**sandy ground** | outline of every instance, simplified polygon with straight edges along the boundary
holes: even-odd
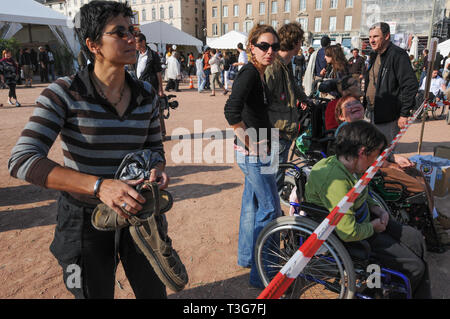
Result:
[[[227,126],[222,110],[226,99],[221,93],[211,98],[208,93],[200,94],[182,85],[182,92],[176,93],[180,107],[172,112],[166,124],[171,140],[165,142],[168,165],[167,171],[171,179],[169,190],[174,196],[175,202],[171,211],[167,213],[169,224],[169,234],[189,273],[190,281],[185,290],[178,293],[168,292],[170,298],[187,298],[191,299],[206,298],[256,298],[261,291],[248,286],[248,269],[241,268],[236,264],[238,229],[241,197],[243,189],[243,175],[227,154],[233,154],[228,150],[222,154],[217,151],[232,144],[232,138],[226,136]],[[8,90],[0,90],[0,102],[6,105],[0,109],[0,222],[0,298],[72,298],[63,285],[61,269],[49,250],[56,221],[56,204],[57,192],[40,188],[10,177],[6,167],[11,150],[33,110],[34,101],[45,85],[38,85],[34,89],[18,87],[17,94],[23,107],[17,108],[5,104]],[[429,254],[428,259],[430,267],[433,294],[434,298],[450,298],[450,251],[440,254]],[[421,154],[432,154],[434,145],[450,145],[449,127],[442,121],[427,121]],[[400,142],[399,151],[408,155],[416,154],[420,124],[414,124]],[[135,297],[120,265],[116,276],[121,285],[116,285],[116,298],[133,298]],[[62,153],[58,140],[48,156],[62,164]],[[448,198],[437,199],[443,213],[450,215]],[[211,132],[214,137],[202,138],[202,132]],[[216,162],[208,162],[209,154],[215,155]],[[185,154],[179,151],[184,144]]]

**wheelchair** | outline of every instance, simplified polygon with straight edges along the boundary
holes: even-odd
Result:
[[[297,187],[297,198],[301,201],[304,197],[304,188],[308,178],[309,172],[316,163],[329,155],[334,154],[334,130],[325,130],[324,112],[326,104],[329,100],[315,97],[317,102],[309,107],[306,113],[307,119],[300,123],[305,123],[308,125],[303,130],[309,129],[310,135],[302,137],[302,143],[298,143],[298,138],[293,149],[289,163],[280,163],[279,167],[285,170],[285,176],[283,185],[279,192],[280,202],[287,207],[291,205],[289,199],[292,190]],[[432,252],[443,253],[445,250],[440,240],[433,222],[432,212],[428,209],[428,201],[425,192],[419,193],[413,193],[409,192],[406,186],[400,182],[386,181],[382,173],[379,170],[369,185],[372,198],[376,199],[380,206],[390,213],[391,217],[403,224],[409,225],[421,231],[425,238],[428,250]],[[297,158],[293,159],[294,154]]]
[[[287,290],[282,298],[289,299],[373,299],[404,298],[408,299],[412,297],[410,281],[403,273],[387,268],[378,266],[377,258],[371,251],[370,246],[366,240],[354,243],[344,243],[332,232],[327,239]],[[326,209],[307,203],[299,203],[295,208],[298,215],[280,217],[268,224],[261,232],[257,240],[255,248],[255,262],[262,281],[266,287],[273,278],[314,231],[320,223],[329,213]],[[373,276],[378,276],[378,284],[373,284]]]
[[[435,120],[439,120],[444,118],[446,109],[450,102],[447,97],[443,94],[439,94],[438,96],[434,96],[434,94],[430,92],[429,95],[429,102],[423,112],[417,116],[417,120],[421,120],[424,115],[426,121],[432,117]],[[416,97],[416,109],[421,105],[424,99],[424,95],[423,91],[419,91]],[[430,117],[429,112],[432,112]],[[439,98],[439,102],[438,99],[436,99]]]

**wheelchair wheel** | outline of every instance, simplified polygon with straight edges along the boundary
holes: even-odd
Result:
[[[445,104],[441,103],[440,103],[433,107],[432,108],[432,114],[434,119],[437,120],[441,119],[444,114],[446,106]]]
[[[344,246],[332,233],[284,294],[284,298],[295,299],[301,298],[308,299],[352,299],[356,289],[356,276],[352,260]],[[305,217],[291,216],[284,216],[278,218],[270,223],[261,231],[255,246],[255,261],[262,282],[267,286],[273,278],[281,269],[290,258],[314,231],[319,224]]]

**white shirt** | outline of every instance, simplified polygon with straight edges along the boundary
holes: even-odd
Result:
[[[136,73],[137,78],[141,78],[140,77],[146,66],[147,60],[147,54],[148,50],[146,50],[146,52],[142,54],[142,53],[139,54]]]
[[[178,60],[172,55],[167,60],[167,69],[166,71],[168,79],[172,79],[174,80],[178,79],[181,74],[180,69],[180,64]]]
[[[248,59],[247,55],[245,51],[241,51],[238,58],[238,62],[240,63],[244,63],[244,65],[247,64],[248,63]],[[239,65],[238,68],[239,71],[243,66],[243,65]]]
[[[430,92],[434,94],[435,96],[441,91],[442,85],[445,85],[445,81],[439,76],[436,77],[431,79],[430,88]],[[422,83],[422,84],[419,90],[425,90],[426,78],[425,76],[422,82]]]

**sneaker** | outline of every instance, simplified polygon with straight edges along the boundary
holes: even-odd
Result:
[[[8,104],[11,105],[13,105],[13,103],[9,100],[8,99]]]
[[[185,267],[177,253],[172,246],[172,242],[167,233],[168,231],[167,223],[164,216],[160,215],[159,208],[159,189],[157,183],[151,183],[151,192],[156,200],[154,200],[154,213],[140,225],[134,225],[129,228],[130,234],[138,247],[146,257],[161,281],[172,290],[176,292],[180,291],[184,288],[188,281],[188,276]]]
[[[20,107],[22,105],[20,103],[16,101],[15,105],[16,107]]]

